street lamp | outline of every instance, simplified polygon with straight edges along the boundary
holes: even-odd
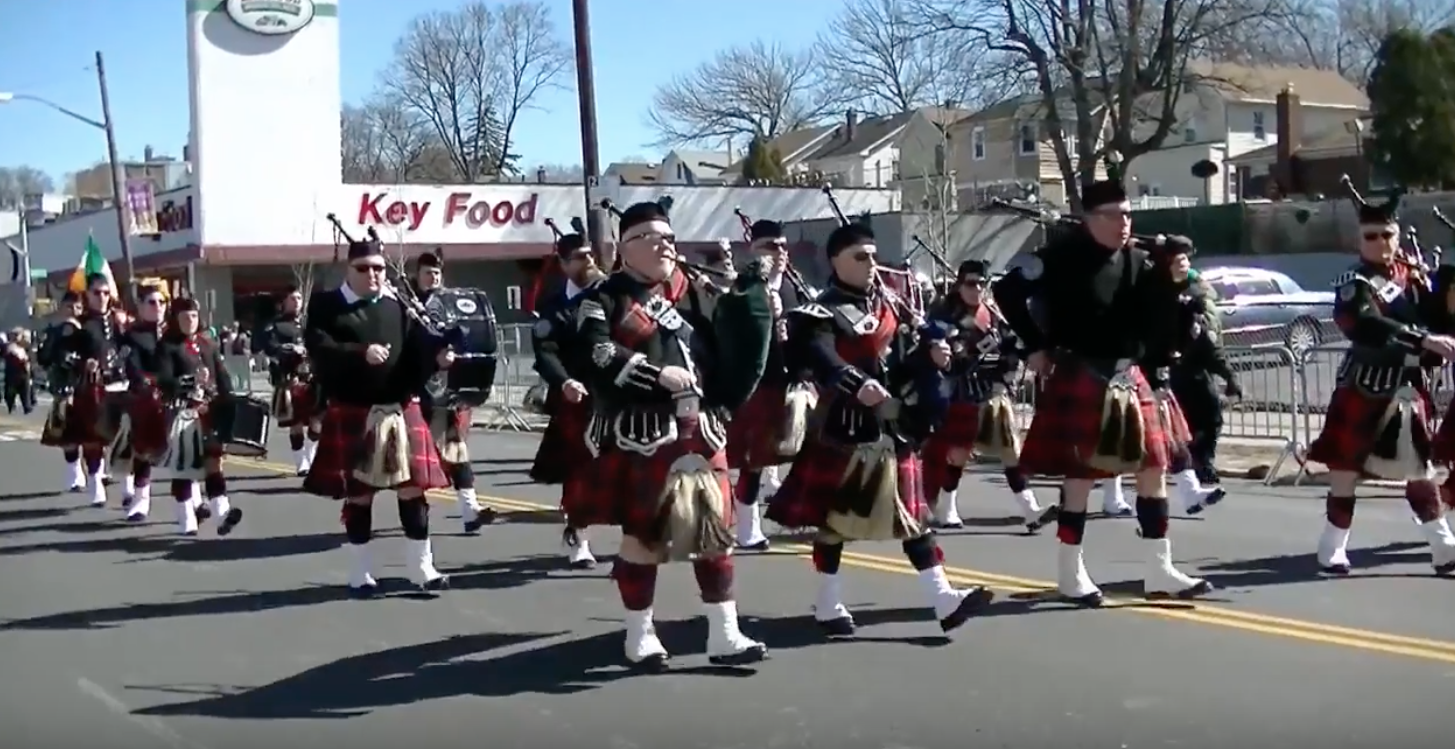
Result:
[[[124,172],[120,163],[110,108],[109,95],[102,53],[98,51],[95,55],[95,65],[101,101],[102,119],[98,121],[41,97],[10,92],[0,92],[0,104],[18,101],[27,101],[39,104],[73,119],[103,131],[106,137],[113,189],[113,201],[122,252],[126,268],[131,300],[135,309],[137,302],[136,277],[124,202]],[[27,275],[26,284],[30,283]]]

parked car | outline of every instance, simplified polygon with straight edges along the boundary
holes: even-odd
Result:
[[[1217,291],[1225,338],[1233,346],[1283,346],[1300,358],[1311,349],[1320,345],[1328,338],[1333,314],[1334,292],[1307,292],[1285,274],[1265,269],[1240,267],[1216,267],[1198,271],[1201,277]]]

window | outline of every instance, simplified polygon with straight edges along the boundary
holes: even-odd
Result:
[[[972,130],[972,158],[977,161],[986,159],[985,131],[983,127],[977,127]]]
[[[1019,126],[1018,137],[1018,152],[1022,155],[1034,155],[1038,153],[1038,127],[1034,124],[1023,124]]]
[[[508,309],[515,310],[519,310],[523,308],[522,295],[522,288],[516,285],[506,286],[506,296]]]
[[[1197,123],[1195,119],[1189,121],[1183,128],[1183,137],[1184,143],[1193,143],[1197,141]]]
[[[1236,282],[1237,296],[1277,295],[1281,293],[1277,284],[1273,279],[1241,279]]]
[[[1258,140],[1266,140],[1265,112],[1261,111],[1256,111],[1252,113],[1253,127],[1253,137]]]

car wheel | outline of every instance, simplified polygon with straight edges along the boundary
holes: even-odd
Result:
[[[1311,350],[1320,345],[1322,336],[1320,327],[1316,321],[1308,318],[1299,318],[1290,323],[1286,332],[1284,343],[1296,361],[1303,361]]]

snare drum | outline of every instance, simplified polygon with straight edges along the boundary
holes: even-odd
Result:
[[[225,454],[243,457],[262,458],[267,456],[267,437],[270,430],[272,418],[270,405],[262,399],[241,395],[234,395],[227,398],[220,398],[213,405],[211,411],[216,440],[220,443]]]

